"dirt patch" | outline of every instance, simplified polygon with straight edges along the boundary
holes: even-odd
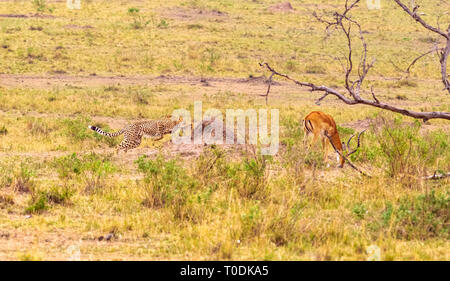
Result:
[[[164,84],[175,85],[187,85],[197,87],[201,90],[202,94],[217,94],[217,91],[228,91],[238,93],[245,93],[251,96],[258,96],[267,92],[267,78],[263,76],[244,78],[222,78],[208,77],[182,76],[166,76],[134,75],[126,76],[122,75],[112,76],[100,76],[96,75],[86,76],[73,76],[65,74],[50,75],[46,76],[34,75],[8,74],[0,74],[0,87],[11,88],[27,88],[50,89],[54,87],[107,87],[112,86],[116,87],[133,86],[151,86]],[[283,90],[295,92],[302,91],[307,91],[301,89],[294,84],[287,82],[273,82],[272,86],[271,98],[276,98],[282,94],[275,88],[282,85]]]
[[[93,27],[89,25],[79,26],[80,25],[70,24],[69,25],[65,25],[64,28],[71,29],[92,29]]]
[[[283,2],[285,3],[281,3],[273,5],[268,8],[268,11],[273,12],[290,12],[295,10],[292,6],[290,2]]]
[[[37,14],[0,14],[0,18],[45,18],[52,19],[56,17],[54,16],[45,14],[41,14],[35,13]]]
[[[374,120],[375,119],[370,118],[366,118],[366,119],[354,121],[354,122],[345,123],[340,126],[344,127],[348,127],[354,129],[354,130],[359,132],[367,129],[370,128],[371,125]]]
[[[179,20],[201,20],[210,19],[223,20],[227,18],[228,14],[224,12],[217,10],[196,9],[192,9],[177,7],[174,8],[166,9],[160,12],[162,15],[172,19]]]

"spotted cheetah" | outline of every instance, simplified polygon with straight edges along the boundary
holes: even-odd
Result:
[[[170,116],[163,119],[143,121],[130,124],[118,131],[113,133],[105,132],[101,128],[94,126],[89,125],[88,128],[95,131],[100,134],[109,137],[115,137],[124,134],[124,138],[117,148],[117,154],[121,149],[126,153],[128,150],[133,149],[139,146],[141,142],[144,135],[151,137],[154,140],[161,140],[166,134],[170,134],[175,127],[182,122],[182,116],[177,120],[172,120]]]

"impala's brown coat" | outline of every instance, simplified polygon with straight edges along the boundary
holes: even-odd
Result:
[[[330,136],[332,142],[338,151],[339,150],[343,154],[343,147],[337,130],[335,121],[331,116],[320,111],[313,111],[306,116],[303,121],[303,128],[305,133],[304,144],[306,145],[307,139],[310,134],[313,134],[313,138],[310,144],[310,147],[316,142],[320,135],[322,144],[324,152],[324,160],[326,161],[328,153],[328,147],[326,144],[328,139],[326,135]],[[346,159],[339,155],[340,161],[340,167],[342,168]]]

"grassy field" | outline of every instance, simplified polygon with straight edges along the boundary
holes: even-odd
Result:
[[[290,0],[295,10],[282,12],[269,9],[279,1],[269,0],[239,1],[174,0],[164,1],[83,1],[81,10],[69,10],[64,1],[0,1],[0,260],[252,260],[359,260],[376,259],[367,248],[373,245],[379,248],[381,260],[450,260],[449,214],[450,180],[423,180],[423,176],[450,171],[450,122],[434,119],[425,123],[365,106],[348,106],[331,97],[316,105],[317,95],[280,79],[273,87],[267,106],[262,96],[268,88],[261,76],[269,76],[257,63],[265,60],[280,71],[298,79],[343,89],[343,69],[336,57],[345,54],[346,40],[336,31],[325,40],[324,26],[313,19],[312,12],[328,14],[341,9],[344,1]],[[368,76],[363,94],[369,96],[372,85],[381,101],[417,111],[450,111],[449,97],[441,84],[439,59],[433,54],[417,62],[408,78],[398,68],[406,69],[414,58],[432,48],[440,39],[422,28],[391,1],[383,0],[381,10],[368,10],[364,2],[351,13],[362,25],[369,47],[369,55],[376,58],[375,68]],[[146,139],[140,147],[123,155],[113,153],[121,138],[109,139],[86,129],[89,124],[115,131],[136,120],[160,118],[179,108],[193,110],[193,101],[203,101],[203,109],[280,109],[280,150],[274,157],[261,156],[256,147],[186,146],[170,144],[170,135],[157,142]],[[343,140],[364,129],[361,147],[350,159],[372,177],[363,177],[348,166],[339,169],[334,159],[323,159],[319,146],[307,152],[303,146],[302,118],[312,110],[320,110],[333,115]],[[440,17],[440,26],[447,26],[450,18],[442,12],[450,9],[445,1],[432,5],[422,0],[421,11],[433,26]],[[361,54],[355,40],[355,59]]]

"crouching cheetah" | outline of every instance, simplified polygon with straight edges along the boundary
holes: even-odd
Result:
[[[163,138],[165,134],[170,134],[175,127],[182,122],[182,116],[177,120],[172,120],[170,116],[163,119],[143,121],[130,124],[118,131],[113,133],[105,132],[101,128],[89,125],[88,128],[95,131],[100,134],[109,137],[115,137],[124,134],[124,138],[117,148],[117,154],[120,150],[124,150],[126,152],[139,146],[141,142],[144,135],[151,137],[154,140],[159,140]]]

